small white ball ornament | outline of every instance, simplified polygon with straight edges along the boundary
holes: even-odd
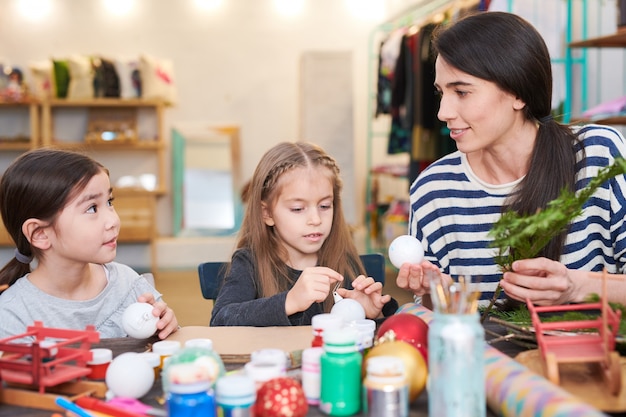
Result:
[[[153,385],[155,377],[154,370],[140,354],[135,352],[125,352],[114,358],[107,369],[105,379],[108,389],[115,397],[140,398],[147,394]]]
[[[353,299],[347,298],[342,298],[335,303],[330,312],[330,314],[339,316],[343,318],[344,323],[348,323],[355,320],[360,320],[365,319],[366,315],[364,309],[359,302]]]
[[[154,335],[157,329],[156,326],[159,318],[152,314],[153,306],[147,303],[136,302],[128,306],[124,312],[122,318],[122,326],[125,332],[131,337],[138,339],[144,339]]]
[[[414,264],[421,263],[424,257],[424,251],[420,241],[412,235],[402,235],[395,238],[391,243],[388,250],[389,259],[394,266],[399,269],[403,263],[409,263]]]

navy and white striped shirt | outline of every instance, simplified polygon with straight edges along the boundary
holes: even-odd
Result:
[[[454,277],[463,276],[483,279],[477,289],[482,292],[482,299],[490,299],[502,274],[494,260],[496,249],[488,246],[493,239],[488,233],[492,226],[501,216],[501,210],[506,198],[521,180],[506,184],[494,185],[480,180],[472,171],[464,154],[457,151],[438,160],[421,173],[410,188],[410,204],[409,233],[421,240],[427,260],[440,267],[441,271]],[[603,184],[585,204],[582,215],[576,218],[571,225],[560,261],[570,269],[600,271],[606,266],[608,273],[623,273],[626,262],[626,176],[619,176]],[[577,156],[576,190],[581,189],[596,175],[599,169],[613,163],[616,157],[626,155],[626,145],[624,137],[610,126],[587,125],[573,129],[580,132]],[[585,149],[585,159],[581,160],[582,156],[581,147]]]

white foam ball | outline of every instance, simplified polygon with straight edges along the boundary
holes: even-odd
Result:
[[[153,335],[156,331],[159,318],[152,314],[153,306],[147,303],[136,302],[128,306],[124,312],[122,318],[122,326],[125,332],[131,337],[138,339],[144,339]]]
[[[343,318],[344,324],[354,320],[360,320],[366,318],[365,311],[361,304],[357,301],[353,299],[347,298],[343,298],[334,304],[329,314],[337,315]]]
[[[105,381],[108,388],[116,397],[140,398],[147,394],[153,385],[155,377],[154,370],[149,364],[139,353],[133,352],[126,352],[115,357],[108,367],[106,372]]]
[[[420,241],[412,235],[402,235],[395,238],[391,243],[388,250],[389,258],[391,262],[399,270],[403,263],[409,263],[414,264],[421,263],[424,257],[424,251]]]

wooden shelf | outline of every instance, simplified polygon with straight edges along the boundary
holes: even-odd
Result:
[[[133,99],[103,98],[96,98],[92,99],[50,99],[43,102],[44,105],[49,105],[55,107],[152,107],[165,106],[165,102],[161,100]]]
[[[26,151],[32,148],[30,141],[18,140],[0,140],[0,151]]]
[[[40,102],[34,99],[26,99],[19,101],[7,101],[0,99],[0,109],[3,111],[12,111],[16,109],[18,114],[23,114],[28,120],[29,132],[23,132],[18,135],[13,136],[13,134],[4,136],[0,132],[0,151],[25,151],[36,148],[40,140]]]
[[[601,37],[599,37],[573,42],[568,45],[571,47],[626,47],[626,29],[623,29],[614,34]]]
[[[613,116],[599,119],[583,119],[585,118],[571,120],[571,124],[588,124],[611,125],[626,125],[626,116]]]
[[[32,104],[39,104],[39,101],[32,99],[26,99],[18,101],[8,101],[1,99],[0,100],[0,107],[16,107],[21,106],[26,107],[31,105]]]
[[[58,149],[76,150],[110,151],[151,151],[162,150],[164,147],[162,141],[154,140],[156,141],[141,140],[134,142],[117,142],[113,141],[109,142],[70,142],[59,140],[53,140],[50,145]]]
[[[161,196],[167,193],[167,190],[159,188],[152,190],[148,190],[143,188],[129,187],[121,187],[113,186],[114,197],[123,196],[135,196],[139,195],[154,196]]]
[[[604,119],[590,120],[586,122],[591,123],[592,123],[604,125],[626,125],[626,116],[612,116],[614,117],[602,118]]]

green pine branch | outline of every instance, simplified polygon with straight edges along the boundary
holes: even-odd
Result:
[[[524,215],[511,211],[506,211],[492,227],[489,233],[494,239],[489,245],[497,250],[495,259],[502,272],[510,271],[513,262],[517,260],[535,258],[551,239],[566,229],[573,219],[580,215],[584,204],[604,182],[616,176],[626,174],[626,160],[620,157],[615,159],[613,164],[599,170],[597,175],[591,179],[587,186],[575,193],[568,190],[563,190],[559,197],[549,202],[546,208],[531,215]],[[483,321],[495,303],[501,291],[499,283],[490,303],[483,313]]]

